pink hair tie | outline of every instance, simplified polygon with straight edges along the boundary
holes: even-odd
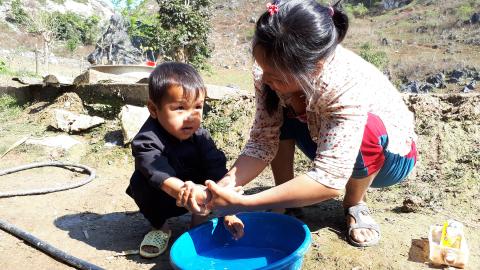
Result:
[[[271,3],[267,3],[266,5],[268,13],[269,11],[270,16],[274,15],[274,14],[278,13],[279,9],[280,8],[276,5]]]
[[[332,18],[335,12],[333,7],[331,6],[328,7],[329,11],[329,14]]]

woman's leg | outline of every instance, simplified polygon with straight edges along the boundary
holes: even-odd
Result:
[[[350,178],[347,183],[346,188],[343,204],[344,209],[347,209],[358,204],[366,202],[365,198],[368,187],[369,188],[378,172],[376,172],[364,178],[360,179],[356,179]],[[359,243],[364,243],[369,242],[378,236],[376,230],[361,228],[356,229],[352,229],[351,236],[353,240]],[[347,218],[346,222],[348,227],[349,227],[357,222],[352,216],[348,215],[345,217]],[[374,223],[375,221],[370,216],[366,216],[365,219],[371,219],[369,223]]]
[[[416,150],[415,143],[412,141],[411,150],[406,156],[390,153],[387,149],[389,138],[382,121],[377,115],[369,114],[365,128],[361,146],[359,151],[352,175],[346,186],[346,191],[343,203],[344,210],[360,204],[365,204],[365,198],[368,187],[384,187],[396,184],[404,180],[414,167],[416,159]],[[353,228],[350,233],[350,239],[358,244],[367,243],[379,238],[379,230],[378,226],[368,212],[366,206],[352,208],[350,213],[346,215],[347,219],[347,224],[349,228],[358,221],[351,215],[356,213],[363,223],[368,225],[362,225],[358,228]],[[366,226],[370,226],[370,228],[361,228]]]
[[[294,166],[293,166],[295,146],[295,141],[291,139],[287,140],[281,140],[279,143],[279,148],[277,153],[275,157],[271,163],[271,167],[273,174],[275,185],[279,185],[284,183],[289,180],[293,179],[294,175]]]
[[[272,171],[275,183],[275,185],[279,185],[284,183],[294,178],[294,166],[293,166],[295,146],[295,141],[292,139],[287,139],[285,140],[280,140],[279,144],[279,148],[277,153],[275,157],[270,164]],[[272,212],[284,213],[286,209],[273,209]]]

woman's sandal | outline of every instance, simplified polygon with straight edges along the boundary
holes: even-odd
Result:
[[[161,230],[152,230],[146,234],[143,240],[140,245],[139,252],[142,257],[149,258],[153,258],[158,256],[164,252],[167,249],[169,241],[171,235],[171,231],[169,229],[168,233],[165,232]],[[159,250],[156,252],[148,252],[143,249],[147,246],[150,246],[155,247]]]
[[[378,224],[371,218],[369,209],[366,204],[361,203],[354,206],[348,208],[344,210],[346,216],[351,215],[355,220],[355,224],[350,225],[348,229],[348,233],[347,238],[349,242],[354,246],[359,247],[365,247],[372,246],[378,244],[380,237],[380,228]],[[369,229],[373,230],[377,232],[376,236],[371,241],[367,242],[358,242],[353,239],[351,234],[354,229]]]

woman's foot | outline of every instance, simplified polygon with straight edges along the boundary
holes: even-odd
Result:
[[[368,208],[365,203],[362,203],[346,208],[345,209],[346,220],[348,229],[348,233],[347,238],[352,245],[360,247],[372,246],[377,244],[380,239],[380,232],[379,225],[375,222],[371,216]]]

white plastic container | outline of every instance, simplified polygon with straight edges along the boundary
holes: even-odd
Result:
[[[467,242],[462,230],[461,235],[461,243],[459,248],[453,248],[441,245],[442,232],[443,226],[439,225],[432,225],[430,229],[428,237],[429,243],[429,258],[431,262],[435,264],[452,266],[460,268],[464,268],[468,261],[469,253]]]

